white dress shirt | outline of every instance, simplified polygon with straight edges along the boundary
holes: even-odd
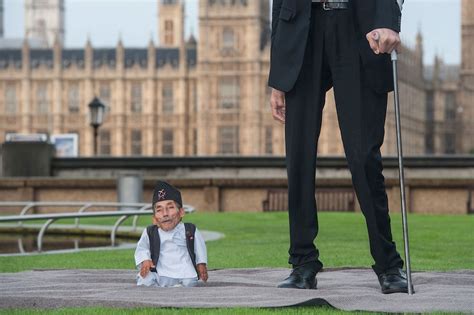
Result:
[[[187,249],[184,223],[180,222],[172,231],[165,231],[158,227],[158,231],[160,238],[160,253],[157,266],[157,275],[177,279],[184,279],[197,277],[196,271],[193,265]],[[142,234],[137,246],[135,253],[135,262],[138,267],[144,260],[151,260],[150,243],[146,228]],[[207,252],[204,240],[198,229],[196,227],[194,243],[196,258],[196,264],[202,263],[207,264]]]

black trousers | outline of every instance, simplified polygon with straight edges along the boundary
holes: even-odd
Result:
[[[362,69],[352,17],[351,9],[326,11],[319,9],[313,5],[309,35],[302,68],[294,88],[286,94],[286,121],[285,126],[286,148],[286,156],[289,190],[290,256],[289,263],[295,266],[316,261],[321,269],[322,265],[319,259],[319,252],[314,244],[318,231],[317,209],[315,199],[315,176],[318,138],[320,133],[322,113],[327,90],[334,87],[337,114],[345,152],[357,197],[366,220],[370,244],[370,250],[375,263],[372,268],[378,274],[403,266],[403,262],[392,239],[387,197],[385,189],[380,149],[384,136],[384,128],[387,104],[387,93],[378,94],[363,81]],[[350,238],[350,230],[346,236]]]

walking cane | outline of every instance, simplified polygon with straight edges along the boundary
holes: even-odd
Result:
[[[398,85],[398,66],[397,68],[398,55],[396,49],[391,52],[392,67],[393,71],[394,95],[394,101],[396,125],[397,149],[399,172],[399,178],[401,202],[402,221],[404,245],[405,261],[407,278],[408,290],[409,295],[413,295],[413,289],[411,275],[411,269],[409,249],[408,224],[407,219],[406,203],[404,179],[403,155],[402,150],[401,126],[400,119],[399,92]],[[404,0],[396,0],[399,6],[401,12]],[[379,41],[378,34],[377,33],[374,40]]]
[[[403,163],[402,142],[401,133],[400,112],[399,97],[398,82],[398,77],[397,64],[398,56],[396,50],[392,50],[391,56],[393,71],[394,93],[394,100],[396,124],[397,148],[399,171],[400,194],[401,198],[401,205],[402,219],[403,233],[405,256],[406,271],[408,287],[408,294],[411,295],[414,293],[413,291],[411,275],[411,269],[409,248],[408,225],[407,218],[406,203],[404,179],[404,170]],[[401,12],[402,9],[403,0],[397,0]]]

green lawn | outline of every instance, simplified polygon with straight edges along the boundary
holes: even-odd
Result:
[[[194,213],[186,215],[185,220],[196,224],[199,229],[225,233],[225,238],[207,243],[210,269],[227,268],[272,267],[287,267],[288,233],[287,213]],[[412,268],[414,271],[431,270],[439,270],[474,269],[474,216],[422,215],[410,215],[409,219]],[[319,218],[320,232],[316,242],[321,254],[321,259],[326,267],[368,267],[373,263],[369,252],[367,234],[362,214],[354,213],[320,213]],[[66,254],[0,257],[0,272],[15,272],[37,268],[79,268],[108,269],[112,268],[133,269],[133,250],[112,250],[110,251],[70,253]],[[195,311],[204,314],[245,314],[250,313],[303,314],[314,312],[314,308],[272,310],[264,309],[233,309],[201,310]],[[392,215],[393,232],[399,251],[403,254],[403,246],[400,215]],[[80,313],[109,314],[120,310],[103,308],[80,309]],[[191,309],[179,310],[167,309],[159,312],[163,314],[188,314]],[[109,224],[114,219],[101,219],[97,221],[89,219],[82,221],[93,224]],[[62,309],[57,314],[79,313],[79,309]],[[157,309],[135,309],[133,313],[149,313]],[[317,308],[318,312],[337,314],[333,309]],[[147,225],[150,220],[148,216],[139,219],[140,225]]]
[[[287,267],[288,233],[287,213],[279,213],[195,213],[186,215],[185,220],[195,223],[199,229],[223,232],[226,238],[208,243],[209,268]],[[420,215],[409,215],[411,260],[413,270],[439,270],[474,269],[474,251],[472,250],[474,242],[474,216]],[[319,217],[320,233],[316,242],[321,254],[321,259],[326,267],[358,266],[367,268],[373,263],[369,253],[367,235],[363,215],[355,213],[321,213]],[[86,252],[64,254],[5,257],[0,257],[0,272],[14,272],[36,268],[118,268],[129,269],[133,268],[133,250],[114,250],[99,252]],[[403,253],[403,247],[400,215],[392,215],[393,233],[400,252]],[[100,219],[96,221],[89,219],[82,222],[106,224],[113,222],[113,219]],[[150,217],[140,217],[139,225],[146,225],[150,221]]]

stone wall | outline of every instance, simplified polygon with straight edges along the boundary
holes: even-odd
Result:
[[[231,212],[236,211],[247,212],[256,212],[263,211],[263,202],[267,197],[268,189],[280,188],[285,189],[287,184],[285,179],[281,178],[249,179],[241,178],[227,179],[223,178],[217,179],[169,179],[169,182],[177,186],[182,191],[184,203],[192,205],[200,212]],[[117,202],[116,179],[74,179],[52,178],[5,178],[0,180],[0,201],[78,201]],[[436,214],[467,214],[469,202],[474,190],[474,177],[470,179],[442,178],[406,179],[407,206],[410,213]],[[400,196],[398,183],[397,179],[389,178],[386,182],[390,208],[392,212],[400,212]],[[349,178],[334,178],[318,179],[318,186],[322,188],[331,188],[338,189],[351,187],[351,182]],[[153,186],[155,179],[145,178],[144,183],[143,201],[148,203],[151,199]],[[72,207],[63,207],[47,210],[56,212],[75,211]],[[9,213],[15,212],[12,208],[2,209]],[[45,210],[39,208],[38,213]],[[15,213],[20,213],[18,208]]]

